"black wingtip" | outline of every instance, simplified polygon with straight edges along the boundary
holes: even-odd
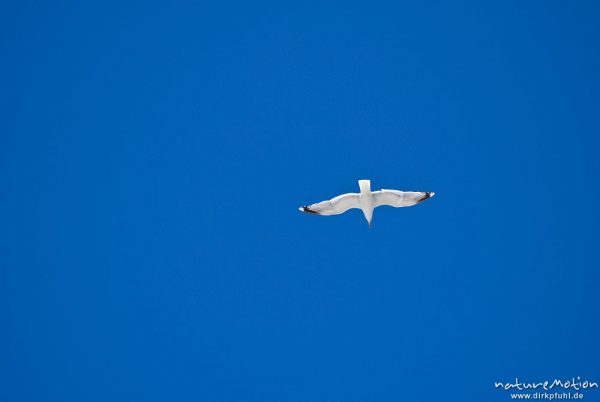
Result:
[[[435,194],[432,192],[425,192],[422,198],[421,198],[416,202],[419,203],[420,203],[432,197]]]
[[[313,214],[317,214],[318,216],[318,213],[316,211],[312,210],[307,206],[303,206],[302,208],[301,206],[301,210],[306,213]]]

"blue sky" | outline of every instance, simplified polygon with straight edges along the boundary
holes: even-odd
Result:
[[[600,7],[593,2],[412,2],[319,4],[168,2],[12,2],[0,6],[1,81],[0,190],[0,397],[3,401],[420,401],[508,400],[508,394],[494,389],[493,381],[536,380],[577,377],[600,381],[597,204],[599,175]],[[358,190],[357,179],[371,178],[372,187],[437,192],[433,199],[410,209],[377,208],[371,230],[358,210],[330,218],[300,214],[298,206]],[[585,400],[600,399],[600,390],[591,390]]]

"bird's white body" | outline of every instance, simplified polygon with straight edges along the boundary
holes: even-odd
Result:
[[[303,212],[321,215],[332,215],[344,213],[349,209],[356,208],[361,209],[370,227],[373,215],[373,211],[377,206],[387,205],[395,207],[402,207],[411,206],[421,202],[433,196],[434,192],[406,192],[394,190],[383,190],[372,192],[370,188],[370,180],[359,180],[360,193],[350,193],[341,195],[330,200],[298,208]]]
[[[364,215],[370,226],[373,214],[373,211],[375,207],[372,193],[370,189],[370,180],[359,180],[359,185],[360,189],[359,200],[360,209],[361,209]]]

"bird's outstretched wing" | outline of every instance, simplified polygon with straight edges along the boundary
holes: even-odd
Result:
[[[306,206],[300,207],[299,210],[308,213],[322,215],[332,215],[341,214],[352,208],[360,208],[359,203],[359,194],[355,193],[348,193],[336,197],[330,200],[324,201]]]
[[[374,207],[385,205],[388,205],[394,207],[405,207],[414,205],[424,201],[432,197],[435,193],[431,192],[406,192],[394,190],[389,190],[384,189],[372,192],[374,204]]]

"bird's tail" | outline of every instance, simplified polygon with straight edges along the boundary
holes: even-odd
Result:
[[[365,193],[370,192],[370,180],[364,179],[358,181],[361,192],[361,193]]]

